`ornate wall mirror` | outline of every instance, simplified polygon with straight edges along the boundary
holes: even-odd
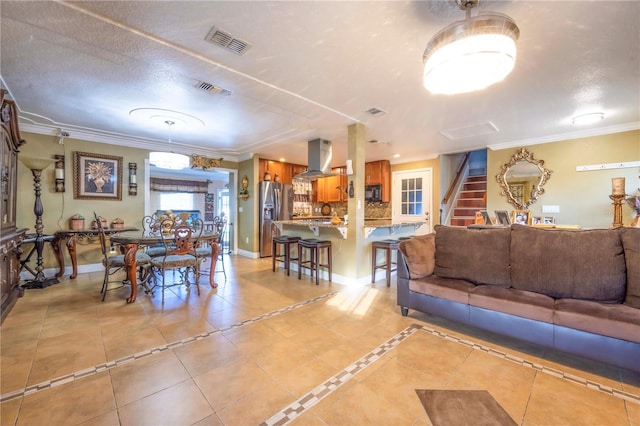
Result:
[[[529,152],[526,148],[520,148],[513,155],[510,161],[502,166],[500,172],[495,176],[502,189],[501,194],[507,197],[509,203],[519,210],[526,210],[531,204],[535,203],[540,195],[544,194],[544,185],[550,177],[552,171],[544,167],[544,161],[534,159],[533,154]]]

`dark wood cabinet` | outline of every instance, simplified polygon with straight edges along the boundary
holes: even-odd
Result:
[[[268,171],[272,181],[275,181],[276,173],[278,176],[279,182],[291,184],[294,176],[295,176],[306,171],[307,167],[306,166],[277,161],[264,159],[259,159],[259,179],[260,181],[264,180],[265,173]]]
[[[26,142],[20,138],[18,127],[17,114],[14,102],[5,98],[6,90],[1,92],[2,104],[0,112],[3,142],[0,148],[1,168],[1,186],[2,202],[0,210],[1,220],[0,251],[1,265],[0,269],[1,287],[1,321],[3,321],[17,300],[23,293],[19,285],[19,263],[21,251],[21,244],[25,237],[26,229],[16,229],[17,164],[19,147]]]

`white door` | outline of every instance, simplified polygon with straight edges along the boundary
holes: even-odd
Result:
[[[432,189],[432,168],[414,170],[393,172],[392,177],[393,186],[392,197],[392,218],[394,222],[409,222],[422,223],[423,225],[416,229],[415,235],[423,235],[431,232]]]

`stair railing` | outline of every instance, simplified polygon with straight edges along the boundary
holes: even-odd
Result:
[[[441,222],[445,224],[449,224],[451,215],[453,209],[449,207],[450,202],[456,198],[468,173],[469,164],[469,160],[471,152],[466,152],[462,158],[461,162],[453,179],[441,203],[441,211],[445,210],[445,218],[442,222],[442,212],[441,215]]]

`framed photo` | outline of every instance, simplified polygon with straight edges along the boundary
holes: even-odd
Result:
[[[496,219],[499,225],[503,225],[507,226],[511,224],[508,213],[506,210],[502,210],[498,211],[495,211],[496,217]]]
[[[513,223],[515,224],[526,225],[530,225],[531,223],[531,212],[528,210],[515,210],[513,214]]]
[[[547,216],[548,217],[543,217],[543,224],[555,224],[555,219],[556,218]]]
[[[123,158],[121,157],[99,154],[95,154],[80,152],[74,152],[74,173],[73,177],[74,193],[74,199],[113,200],[122,200],[122,170]]]
[[[532,219],[531,223],[532,225],[536,225],[543,224],[543,217],[541,216],[533,216]]]
[[[484,224],[487,225],[493,225],[493,224],[486,210],[480,210],[480,212],[484,220]]]

